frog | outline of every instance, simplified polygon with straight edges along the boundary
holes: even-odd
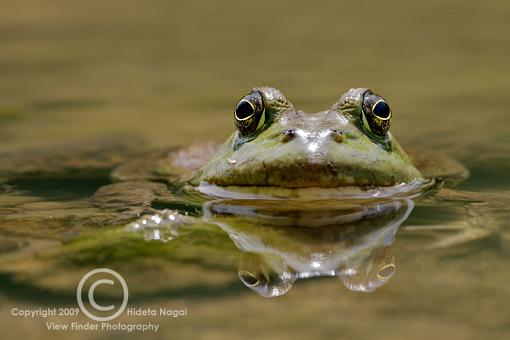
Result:
[[[395,137],[389,131],[392,113],[385,99],[367,89],[353,89],[344,94],[331,109],[311,114],[298,110],[285,98],[281,92],[273,88],[258,88],[253,90],[238,102],[234,116],[237,129],[209,162],[200,168],[191,181],[195,184],[202,182],[222,186],[274,186],[288,188],[302,188],[311,187],[332,188],[348,186],[362,187],[373,186],[390,186],[424,180],[423,176],[413,165]]]
[[[428,155],[421,152],[409,156],[400,145],[395,136],[389,131],[393,113],[386,99],[367,88],[353,88],[344,93],[329,109],[311,114],[295,109],[293,104],[277,89],[270,87],[261,87],[253,89],[238,101],[234,110],[234,124],[236,129],[224,143],[218,144],[208,143],[192,145],[187,148],[171,151],[165,150],[135,158],[114,169],[111,175],[116,182],[147,181],[161,181],[195,189],[204,194],[219,197],[244,194],[289,197],[330,195],[340,197],[354,196],[387,195],[424,192],[432,186],[451,185],[460,182],[468,176],[466,168],[454,160],[442,155]]]
[[[90,245],[87,235],[98,233],[97,228],[119,228],[148,242],[188,242],[181,235],[196,230],[217,240],[219,232],[228,237],[215,245],[231,242],[235,247],[224,247],[241,258],[237,274],[244,285],[263,296],[270,297],[286,294],[296,279],[320,276],[337,276],[350,290],[371,291],[387,282],[395,270],[394,260],[387,253],[397,231],[411,213],[415,199],[430,204],[454,201],[474,208],[471,195],[450,190],[470,175],[461,163],[437,151],[404,150],[390,130],[393,112],[387,99],[367,88],[354,88],[347,91],[327,110],[309,114],[299,110],[277,89],[270,87],[256,87],[236,101],[233,112],[235,131],[222,143],[213,142],[195,143],[182,148],[164,148],[152,151],[140,150],[140,143],[107,148],[88,145],[84,153],[79,147],[63,149],[53,148],[50,153],[37,151],[26,153],[37,160],[27,171],[18,164],[27,164],[21,156],[3,157],[16,161],[4,163],[0,169],[4,191],[20,202],[6,207],[0,226],[25,224],[25,229],[1,228],[13,250],[19,237],[52,235],[53,240],[85,238]],[[91,172],[100,178],[108,172],[108,181],[100,184],[93,194],[71,202],[55,202],[46,206],[30,195],[20,197],[15,182],[24,179],[72,178],[87,177]],[[458,230],[453,236],[441,236],[432,247],[444,248],[487,237],[493,232],[478,222],[466,224],[459,212],[459,224],[444,226],[444,230]],[[76,253],[76,248],[63,246],[57,258]],[[35,209],[36,213],[26,217],[26,209]],[[173,253],[175,260],[183,254]],[[196,261],[203,261],[197,252]],[[324,245],[324,240],[336,240]],[[52,218],[46,217],[51,210]]]
[[[161,153],[155,156],[160,160],[151,161],[144,157],[125,164],[113,171],[112,177],[120,181],[146,179],[179,179],[203,190],[212,187],[228,188],[243,187],[259,188],[264,187],[293,189],[354,187],[361,188],[388,187],[413,183],[422,184],[432,179],[449,180],[462,179],[467,176],[466,169],[458,163],[449,162],[450,172],[446,174],[432,174],[423,158],[418,160],[422,164],[414,164],[390,131],[392,112],[388,102],[381,96],[366,88],[349,89],[330,109],[311,114],[295,109],[293,104],[277,89],[268,86],[253,89],[239,100],[234,111],[234,121],[236,129],[224,143],[216,146],[209,144],[195,146],[167,155],[166,161]]]

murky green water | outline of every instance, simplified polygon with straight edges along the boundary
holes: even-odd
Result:
[[[507,121],[510,104],[507,70],[510,65],[509,4],[503,1],[470,2],[434,1],[411,4],[407,1],[368,3],[331,1],[305,5],[291,2],[176,2],[156,1],[143,5],[138,2],[25,2],[5,1],[0,12],[0,170],[15,169],[0,185],[0,325],[5,338],[126,338],[140,333],[93,331],[48,331],[45,322],[91,322],[86,316],[13,317],[12,308],[76,308],[76,286],[85,272],[102,266],[121,272],[130,289],[129,307],[187,309],[187,316],[122,316],[114,322],[161,324],[158,332],[143,333],[148,338],[254,338],[441,339],[508,338],[510,330],[509,245],[510,130]],[[84,159],[68,155],[79,148],[92,157],[100,150],[116,150],[116,162],[149,149],[225,138],[234,129],[231,113],[237,99],[253,86],[270,85],[280,88],[296,106],[310,112],[327,108],[349,87],[368,86],[383,94],[392,104],[394,113],[393,130],[405,148],[417,147],[449,153],[470,169],[471,177],[453,191],[443,190],[434,198],[400,202],[370,223],[356,223],[345,228],[298,229],[295,233],[277,223],[315,223],[325,215],[312,210],[283,219],[266,207],[257,210],[264,218],[233,220],[228,205],[211,206],[210,220],[194,229],[164,230],[169,242],[144,241],[155,233],[127,232],[119,221],[103,224],[109,217],[89,203],[91,195],[108,181],[108,170],[99,163],[88,163],[88,171],[41,180],[36,173],[51,153],[54,164],[74,166]],[[304,269],[313,262],[341,269],[334,276],[325,269],[318,278]],[[247,274],[259,272],[279,289],[253,289],[256,280]],[[348,207],[327,213],[327,219],[337,219],[361,208]],[[177,209],[196,215],[201,206],[153,206]],[[105,292],[100,304],[120,303],[114,292]],[[291,263],[300,277],[291,276],[282,263]],[[286,293],[270,299],[259,296],[273,292]],[[350,289],[375,288],[370,294]],[[312,258],[317,253],[328,254],[328,258]],[[354,276],[352,269],[365,273],[363,277]],[[16,172],[32,174],[18,178]]]

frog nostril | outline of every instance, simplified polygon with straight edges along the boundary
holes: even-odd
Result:
[[[331,132],[330,134],[334,141],[341,143],[345,141],[345,135],[340,131],[336,129],[331,129],[330,132]]]
[[[290,130],[286,130],[281,134],[283,135],[282,140],[283,144],[284,143],[291,141],[296,135],[296,130],[294,129],[288,129]]]

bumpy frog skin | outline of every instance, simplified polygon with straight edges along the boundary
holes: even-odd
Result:
[[[389,128],[389,119],[381,125],[370,128],[363,113],[366,108],[367,96],[377,96],[367,89],[350,89],[328,110],[310,114],[295,109],[279,90],[267,87],[253,89],[251,96],[261,95],[263,109],[258,122],[249,122],[259,125],[255,131],[247,133],[242,125],[238,124],[239,131],[234,132],[212,159],[197,172],[192,181],[196,185],[202,182],[223,186],[273,186],[289,188],[323,187],[328,188],[351,186],[389,186],[423,180],[423,176],[411,163],[408,157],[392,134],[381,129]]]

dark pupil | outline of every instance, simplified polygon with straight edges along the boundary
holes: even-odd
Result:
[[[237,105],[236,110],[236,115],[238,119],[242,119],[246,118],[250,116],[254,113],[253,107],[246,101],[243,100]]]
[[[375,106],[373,109],[373,113],[377,116],[385,119],[389,117],[390,113],[390,109],[388,105],[383,101],[379,101]]]

